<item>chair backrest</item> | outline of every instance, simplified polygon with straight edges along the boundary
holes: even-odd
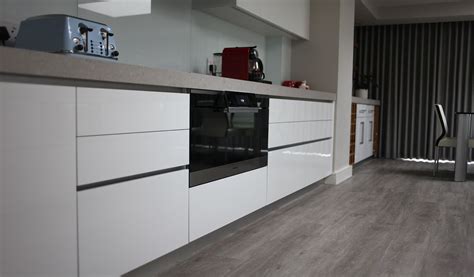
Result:
[[[438,119],[441,124],[442,129],[442,133],[436,142],[436,145],[438,145],[441,140],[442,139],[447,136],[448,132],[448,126],[446,116],[443,108],[442,105],[438,104],[435,104],[435,108]]]

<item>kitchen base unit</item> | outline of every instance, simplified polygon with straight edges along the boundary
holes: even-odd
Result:
[[[268,187],[267,204],[271,203],[291,194],[327,177],[332,174],[332,139],[271,151],[269,152],[268,169]]]
[[[267,183],[267,167],[258,169],[191,188],[189,194],[190,222],[189,229],[190,241],[197,239],[265,206]]]
[[[79,228],[79,261],[81,277],[110,276],[119,276],[147,263],[188,243],[188,170],[178,171],[136,180],[78,192]]]

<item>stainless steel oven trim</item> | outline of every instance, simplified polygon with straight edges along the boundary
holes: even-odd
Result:
[[[190,173],[189,186],[191,188],[228,177],[243,173],[249,171],[264,167],[268,165],[268,158],[266,154],[264,156],[242,161],[211,168],[193,172]]]

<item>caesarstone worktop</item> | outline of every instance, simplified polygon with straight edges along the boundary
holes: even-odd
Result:
[[[211,76],[156,68],[125,64],[113,61],[88,58],[83,58],[67,55],[47,53],[14,48],[0,47],[0,77],[22,78],[26,81],[37,80],[44,82],[56,82],[60,84],[121,87],[153,90],[174,89],[178,92],[188,92],[188,89],[245,92],[271,96],[272,97],[319,101],[336,101],[336,94],[332,93],[309,90],[302,90],[280,86]]]
[[[367,99],[358,97],[352,97],[352,103],[359,104],[372,105],[376,106],[380,106],[381,104],[380,100],[371,99]]]

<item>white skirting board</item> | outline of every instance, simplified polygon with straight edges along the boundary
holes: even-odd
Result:
[[[330,176],[326,179],[325,183],[328,184],[333,185],[337,185],[342,183],[348,179],[352,177],[352,166],[348,166],[335,172]]]

